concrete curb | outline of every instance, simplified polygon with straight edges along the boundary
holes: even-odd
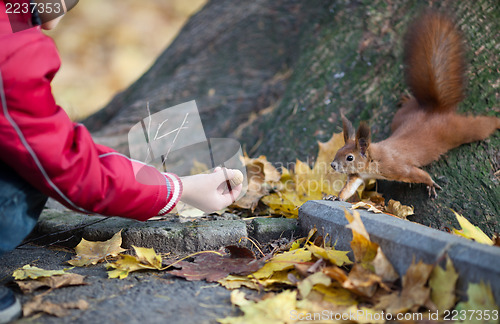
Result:
[[[144,247],[154,247],[157,252],[187,253],[205,250],[219,249],[224,246],[238,243],[241,238],[250,236],[261,242],[267,242],[284,236],[289,237],[298,232],[297,220],[281,218],[257,218],[248,221],[240,220],[216,220],[189,222],[184,223],[169,221],[151,221],[143,222],[116,217],[108,218],[100,216],[90,216],[70,211],[65,211],[50,209],[46,209],[40,217],[37,227],[37,235],[49,235],[42,243],[49,243],[57,241],[68,246],[76,246],[82,238],[94,241],[105,241],[122,229],[123,247],[129,249],[132,245]],[[87,225],[98,220],[103,220],[97,224]],[[245,239],[241,244],[250,244]]]
[[[386,214],[375,214],[362,210],[358,210],[372,241],[377,242],[400,275],[404,274],[414,258],[429,264],[435,263],[446,252],[451,258],[456,269],[460,276],[457,283],[458,291],[465,293],[458,298],[464,299],[468,282],[478,283],[482,280],[490,284],[497,303],[500,302],[500,248],[485,245],[424,226],[413,222],[402,220]],[[315,226],[322,235],[329,234],[333,242],[338,250],[351,250],[350,245],[352,238],[352,231],[345,227],[348,223],[345,217],[344,208],[350,209],[351,204],[343,202],[319,201],[307,201],[299,210],[299,225],[302,230],[307,231]]]

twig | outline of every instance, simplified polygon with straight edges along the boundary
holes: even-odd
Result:
[[[71,229],[59,231],[54,233],[49,233],[29,240],[24,242],[17,247],[18,248],[33,242],[38,241],[47,237],[58,235],[70,232],[79,230],[88,226],[90,226],[98,223],[113,217],[106,217],[108,218],[103,218],[93,222],[76,227]],[[66,240],[61,240],[54,242],[47,245],[51,245],[59,242],[63,242]]]

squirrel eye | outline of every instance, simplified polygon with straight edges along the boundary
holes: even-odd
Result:
[[[346,156],[346,160],[350,162],[353,161],[354,161],[354,156],[351,154],[350,154]]]

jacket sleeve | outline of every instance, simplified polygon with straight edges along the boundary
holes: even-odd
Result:
[[[51,92],[50,83],[60,64],[58,53],[51,39],[43,36],[23,46],[1,63],[0,81],[3,89],[0,119],[0,158],[14,169],[36,188],[76,211],[144,220],[156,215],[166,213],[173,208],[181,196],[182,184],[179,178],[173,174],[159,172],[155,168],[130,159],[109,148],[94,143],[89,132],[83,125],[72,122],[62,108],[57,106]]]

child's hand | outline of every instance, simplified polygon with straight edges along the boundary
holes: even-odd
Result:
[[[242,184],[232,187],[230,192],[225,181],[241,176],[241,172],[238,170],[228,169],[217,167],[212,174],[200,174],[181,178],[183,189],[182,195],[180,200],[205,212],[211,212],[223,209],[235,201],[241,192],[242,188]]]

